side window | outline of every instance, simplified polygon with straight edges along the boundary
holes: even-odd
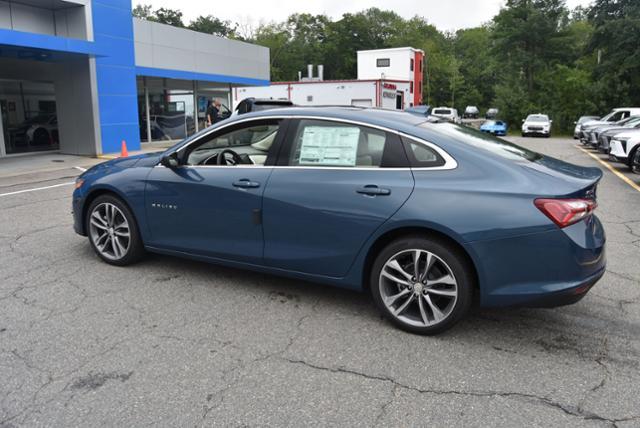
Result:
[[[617,111],[609,120],[609,121],[614,122],[616,122],[622,119],[623,117],[623,112],[621,111]]]
[[[390,136],[386,132],[372,128],[352,124],[320,120],[300,120],[294,135],[288,159],[287,166],[351,167],[368,167],[375,168],[384,166],[385,151],[391,152]],[[396,144],[398,149],[400,144]]]
[[[423,143],[407,138],[403,138],[410,163],[412,167],[436,167],[445,165],[445,160],[441,157],[439,153],[431,147]]]
[[[205,135],[199,140],[189,145],[183,159],[186,165],[224,165],[231,166],[244,164],[251,165],[264,165],[270,149],[274,142],[280,126],[281,121],[263,120],[237,126]]]

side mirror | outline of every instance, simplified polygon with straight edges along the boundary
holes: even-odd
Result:
[[[525,119],[522,119],[522,123],[526,122],[525,121]]]
[[[550,123],[553,123],[553,120],[549,120]]]
[[[172,153],[171,155],[167,155],[162,157],[161,162],[160,160],[161,165],[171,169],[177,168],[179,166],[179,162],[178,161]]]

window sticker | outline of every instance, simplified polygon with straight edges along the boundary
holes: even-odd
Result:
[[[299,165],[318,165],[347,166],[355,166],[360,132],[359,127],[345,127],[309,126],[304,129],[301,143],[299,161]]]

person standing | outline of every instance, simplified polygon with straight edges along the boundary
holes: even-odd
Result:
[[[207,111],[207,126],[210,126],[220,121],[221,120],[220,115],[220,111],[221,103],[219,99],[215,98],[211,102]]]

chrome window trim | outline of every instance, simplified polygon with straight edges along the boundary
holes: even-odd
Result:
[[[435,150],[445,161],[445,165],[430,167],[393,167],[389,168],[381,167],[345,167],[308,166],[246,165],[237,165],[233,168],[268,168],[291,169],[311,169],[334,170],[370,170],[379,171],[388,170],[392,171],[403,170],[449,170],[456,169],[458,165],[457,161],[442,148],[434,144],[419,137],[386,127],[350,119],[336,118],[328,116],[282,115],[275,115],[271,116],[264,116],[241,119],[216,127],[205,133],[199,138],[180,147],[171,153],[177,153],[193,144],[212,133],[224,130],[226,128],[240,124],[253,121],[270,120],[281,120],[292,119],[330,121],[351,124],[376,129],[387,132],[406,138]],[[185,167],[198,168],[227,168],[230,166],[224,165],[185,165]],[[160,164],[155,165],[165,167]]]

